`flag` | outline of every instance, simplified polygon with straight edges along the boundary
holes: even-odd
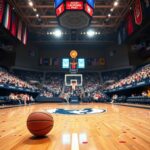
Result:
[[[105,58],[99,58],[99,64],[101,65],[105,65]]]
[[[4,0],[0,0],[0,25],[2,22],[4,12],[4,8],[5,6]]]
[[[42,65],[43,63],[43,57],[40,57],[39,64]]]
[[[11,30],[11,34],[15,37],[17,33],[17,26],[18,18],[14,12],[12,12],[12,17]]]
[[[118,45],[121,45],[122,44],[121,33],[119,30],[118,35]]]
[[[28,44],[27,43],[27,27],[24,28],[24,29],[22,42],[23,42],[24,45]]]
[[[126,18],[127,24],[127,31],[128,35],[131,35],[133,32],[133,25],[131,12],[129,12]]]
[[[91,66],[91,58],[87,58],[87,62],[86,60],[88,66]]]
[[[23,21],[19,20],[18,27],[17,37],[21,42],[22,38],[22,22]]]
[[[58,67],[59,65],[59,58],[54,58],[53,61],[53,66]]]
[[[3,24],[6,29],[9,30],[10,30],[11,20],[11,11],[12,11],[11,7],[7,2],[4,15],[4,20]]]
[[[142,10],[141,5],[141,0],[135,0],[134,12],[135,22],[137,25],[141,25],[143,18]]]
[[[49,66],[52,66],[52,58],[49,58]]]
[[[99,64],[99,58],[93,58],[92,62],[92,66],[95,66]]]

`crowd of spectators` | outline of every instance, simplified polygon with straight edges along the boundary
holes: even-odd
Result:
[[[106,93],[105,95],[102,91],[98,90],[96,91],[95,91],[91,94],[92,100],[96,102],[100,102],[108,99],[108,96],[107,98]]]
[[[130,74],[131,70],[132,69],[119,69],[121,70],[116,70],[104,72],[101,73],[103,81],[103,82],[110,81],[112,80],[117,81],[126,77]]]
[[[44,91],[40,93],[40,96],[44,97],[51,98],[53,97],[53,93],[52,92]]]
[[[43,88],[50,92],[51,92],[55,95],[53,96],[59,96],[62,90],[64,79],[64,74],[62,73],[46,73],[45,82],[43,86]]]
[[[22,94],[18,93],[11,93],[9,96],[9,100],[11,100],[15,105],[16,102],[20,102],[18,103],[21,104],[23,103],[25,105],[29,104],[29,103],[34,101],[33,97],[27,94],[24,94],[20,93]]]
[[[136,83],[143,81],[149,80],[150,78],[150,65],[147,65],[145,66],[140,69],[139,69],[134,73],[130,75],[123,79],[122,79],[114,84],[110,85],[111,86],[106,87],[106,90],[116,89],[117,88],[124,87],[128,85],[134,85]]]
[[[17,69],[13,69],[13,74],[23,80],[26,81],[30,82],[31,81],[37,81],[41,82],[43,80],[43,76],[44,76],[43,72],[32,71],[24,70]]]
[[[99,88],[100,82],[100,78],[98,74],[99,73],[84,73],[83,76],[83,87],[85,92],[90,93],[97,90]]]
[[[15,87],[26,88],[34,90],[37,89],[36,87],[31,85],[27,82],[20,79],[12,74],[8,73],[6,70],[2,70],[1,68],[0,73],[0,84],[6,85],[10,85]]]

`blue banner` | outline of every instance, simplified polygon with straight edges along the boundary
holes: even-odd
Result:
[[[55,8],[56,8],[62,3],[63,3],[64,0],[54,0]]]
[[[93,8],[94,8],[95,4],[95,0],[86,0],[89,5]]]

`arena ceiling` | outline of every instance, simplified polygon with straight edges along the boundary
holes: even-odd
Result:
[[[59,25],[55,14],[54,4],[53,0],[32,0],[33,4],[33,7],[29,6],[28,1],[26,0],[9,0],[10,3],[13,4],[16,10],[27,24],[29,27],[29,31],[39,36],[40,38],[40,35],[45,35],[49,32],[54,30],[55,29],[60,26]],[[133,1],[134,0],[119,0],[119,5],[115,7],[114,4],[115,0],[95,0],[95,8],[93,17],[90,26],[87,28],[91,28],[93,29],[98,33],[100,33],[99,37],[100,36],[104,35],[104,37],[108,37],[114,33],[117,29],[121,21],[129,9]],[[68,42],[74,40],[80,42],[84,41],[84,38],[79,38],[75,36],[75,38],[71,38],[73,37],[69,35],[76,31],[77,33],[78,34],[83,32],[88,29],[83,29],[85,30],[73,31],[69,30],[64,30],[64,33],[66,33],[66,38],[63,39]],[[47,40],[43,39],[43,40],[38,41],[38,43],[43,42],[41,43],[46,43]],[[104,39],[104,43],[106,42],[110,42],[109,38]],[[108,15],[111,14],[111,16]],[[98,37],[97,40],[99,39]]]

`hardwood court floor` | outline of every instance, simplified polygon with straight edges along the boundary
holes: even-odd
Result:
[[[150,110],[146,109],[136,108],[107,104],[100,104],[96,103],[94,104],[82,104],[78,105],[56,104],[41,104],[29,106],[15,108],[1,109],[0,112],[0,150],[63,150],[150,150]],[[42,139],[37,139],[32,136],[28,131],[26,127],[26,120],[28,116],[31,112],[43,110],[43,109],[58,108],[78,109],[83,108],[103,108],[107,109],[107,113],[102,113],[90,115],[59,115],[53,114],[55,124],[52,130],[48,135],[48,136]]]

